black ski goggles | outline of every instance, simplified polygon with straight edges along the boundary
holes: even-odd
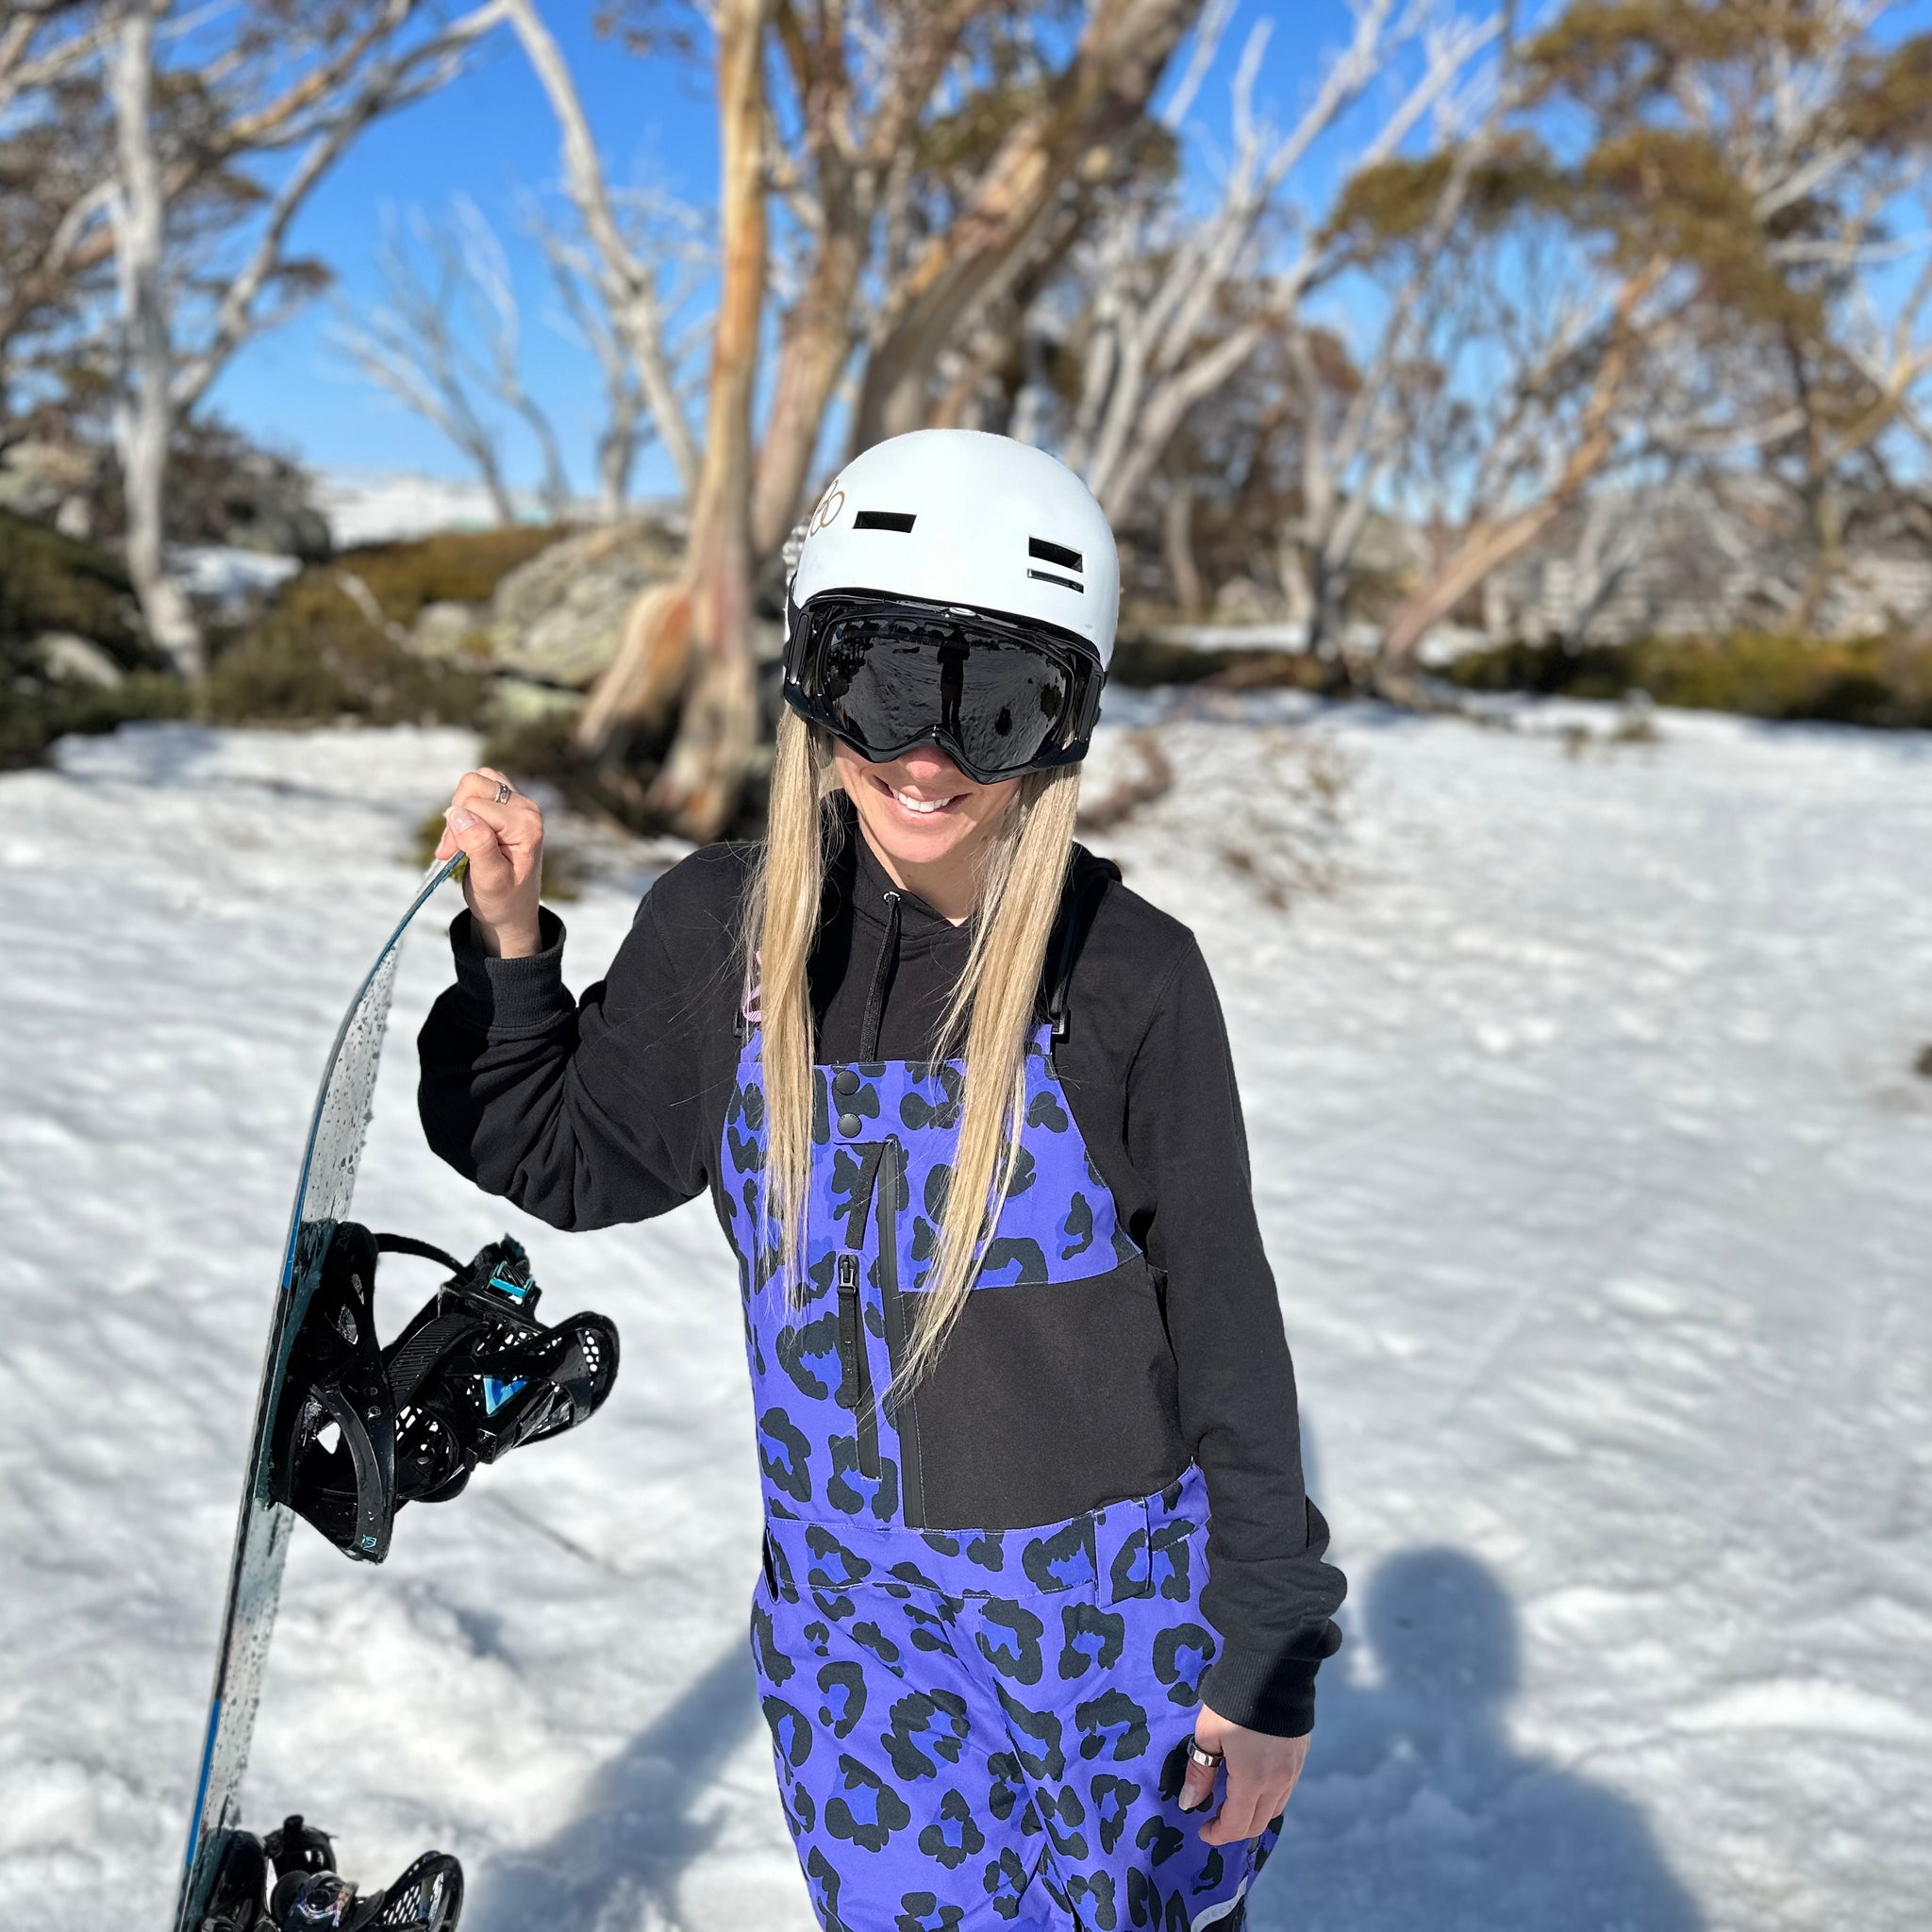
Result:
[[[974,781],[989,784],[1077,761],[1087,754],[1105,675],[1090,647],[1071,634],[1035,623],[913,600],[830,593],[813,598],[803,611],[790,606],[784,695],[793,710],[834,734],[873,762],[885,762],[924,742],[939,746]]]

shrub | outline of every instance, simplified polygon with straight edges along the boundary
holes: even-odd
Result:
[[[42,764],[52,743],[62,735],[108,733],[126,722],[143,719],[182,717],[189,711],[189,690],[177,677],[148,673],[130,676],[114,688],[13,683],[0,686],[0,771]]]
[[[1573,650],[1561,644],[1537,644],[1514,641],[1461,655],[1443,667],[1441,675],[1462,689],[1488,691],[1519,691],[1595,699],[1615,699],[1629,691],[1637,683],[1631,647],[1589,646]]]
[[[1108,679],[1114,684],[1133,688],[1188,685],[1211,680],[1218,686],[1240,689],[1288,688],[1316,691],[1328,689],[1338,676],[1333,666],[1307,654],[1263,648],[1201,649],[1157,640],[1144,634],[1126,632],[1118,637]]]
[[[508,572],[566,533],[554,527],[519,526],[367,547],[297,574],[253,625],[236,634],[210,633],[211,669],[202,714],[216,724],[305,724],[352,719],[365,723],[478,723],[489,681],[482,672],[417,657],[397,635],[432,601],[481,602]],[[105,732],[133,719],[185,716],[197,708],[180,681],[154,671],[125,573],[109,554],[0,510],[0,769],[39,762],[56,737],[74,732]],[[130,675],[111,690],[70,687],[46,682],[27,647],[47,631],[71,631],[101,644]],[[375,602],[382,621],[375,622],[344,583],[343,572],[352,573]]]
[[[513,525],[475,532],[445,532],[416,540],[364,547],[341,553],[332,565],[304,574],[284,590],[285,599],[306,579],[333,580],[335,571],[347,569],[360,578],[391,622],[408,627],[427,604],[441,601],[482,603],[491,595],[504,575],[572,532],[563,525]]]
[[[669,729],[632,741],[618,759],[585,759],[572,744],[572,717],[554,714],[500,728],[485,741],[480,762],[504,771],[521,786],[547,785],[576,811],[635,834],[653,835],[672,829],[649,805],[649,790],[670,739]],[[769,802],[773,719],[768,715],[735,810],[720,836],[733,840],[762,837]]]
[[[398,637],[430,602],[478,602],[489,597],[504,575],[565,533],[552,526],[515,526],[481,532],[455,532],[345,552],[328,565],[305,570],[284,586],[258,621],[216,658],[209,678],[208,713],[218,723],[318,724],[346,717],[373,724],[421,722],[476,724],[488,684],[483,673],[415,656]],[[367,596],[355,595],[351,575]],[[365,606],[373,598],[379,623]]]
[[[133,718],[180,716],[187,708],[187,692],[176,679],[158,673],[141,629],[128,579],[112,555],[9,512],[0,510],[0,770],[41,763],[54,740],[70,732],[106,732]],[[97,644],[125,675],[119,685],[108,687],[54,682],[44,673],[38,641],[48,632],[72,633]]]
[[[374,724],[404,723],[475,723],[487,684],[479,674],[417,657],[368,620],[339,584],[321,572],[303,574],[250,630],[217,656],[210,671],[207,709],[212,723],[311,724],[348,718]]]
[[[72,632],[101,644],[123,668],[136,668],[149,661],[129,583],[118,561],[108,553],[8,511],[0,510],[0,646],[24,642],[50,631]]]
[[[1450,680],[1465,689],[1524,691],[1607,700],[1641,689],[1661,705],[1728,711],[1763,719],[1835,722],[1884,728],[1932,727],[1932,644],[1880,636],[1832,641],[1771,633],[1744,632],[1707,639],[1651,638],[1624,646],[1593,646],[1573,651],[1559,645],[1510,644],[1466,655],[1444,668]]]

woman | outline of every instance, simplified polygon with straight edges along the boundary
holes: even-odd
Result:
[[[560,979],[561,924],[539,907],[541,818],[496,772],[471,773],[457,790],[442,851],[468,853],[467,912],[453,927],[458,976],[423,1030],[422,1117],[436,1150],[485,1188],[567,1229],[640,1220],[708,1191],[739,1258],[767,1520],[751,1636],[784,1802],[816,1912],[828,1932],[940,1932],[940,1927],[1234,1927],[1300,1770],[1342,1585],[1301,1482],[1292,1370],[1253,1211],[1240,1108],[1217,1001],[1193,939],[1072,842],[1079,774],[1113,641],[1119,570],[1110,530],[1087,490],[1049,456],[1002,438],[937,429],[891,440],[853,460],[815,509],[793,576],[768,842],[702,848],[655,884],[606,980],[574,1004]]]

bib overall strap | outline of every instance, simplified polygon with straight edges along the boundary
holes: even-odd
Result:
[[[1055,934],[1049,941],[1049,973],[1045,984],[1041,1016],[1051,1029],[1046,1056],[1048,1071],[1058,1076],[1054,1054],[1068,1033],[1071,977],[1079,948],[1108,885],[1121,879],[1120,868],[1111,860],[1098,859],[1082,874],[1067,896],[1059,914]]]

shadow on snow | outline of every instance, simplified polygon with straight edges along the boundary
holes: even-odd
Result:
[[[1360,1622],[1380,1679],[1373,1690],[1351,1685],[1333,1665],[1324,1673],[1310,1770],[1289,1807],[1282,1840],[1253,1898],[1252,1932],[1291,1925],[1301,1932],[1699,1932],[1702,1915],[1665,1860],[1641,1810],[1622,1795],[1516,1750],[1507,1735],[1506,1707],[1518,1688],[1518,1624],[1509,1598],[1487,1568],[1459,1551],[1428,1547],[1389,1558],[1373,1576]]]
[[[1359,1622],[1380,1680],[1362,1689],[1332,1667],[1324,1674],[1310,1772],[1290,1806],[1282,1840],[1251,1902],[1251,1932],[1701,1932],[1702,1915],[1665,1860],[1641,1810],[1622,1795],[1518,1751],[1507,1736],[1507,1707],[1518,1689],[1517,1617],[1507,1594],[1485,1566],[1454,1549],[1420,1549],[1388,1559],[1373,1577]],[[758,1716],[748,1649],[736,1643],[592,1779],[575,1817],[546,1842],[493,1857],[477,1875],[464,1932],[590,1932],[676,1924],[680,1878],[712,1849],[718,1826],[693,1814]]]
[[[692,1815],[748,1731],[761,1723],[748,1645],[736,1642],[675,1702],[591,1778],[575,1817],[546,1842],[494,1856],[476,1875],[463,1932],[599,1932],[599,1928],[676,1924],[678,1880],[709,1850],[719,1826]]]

